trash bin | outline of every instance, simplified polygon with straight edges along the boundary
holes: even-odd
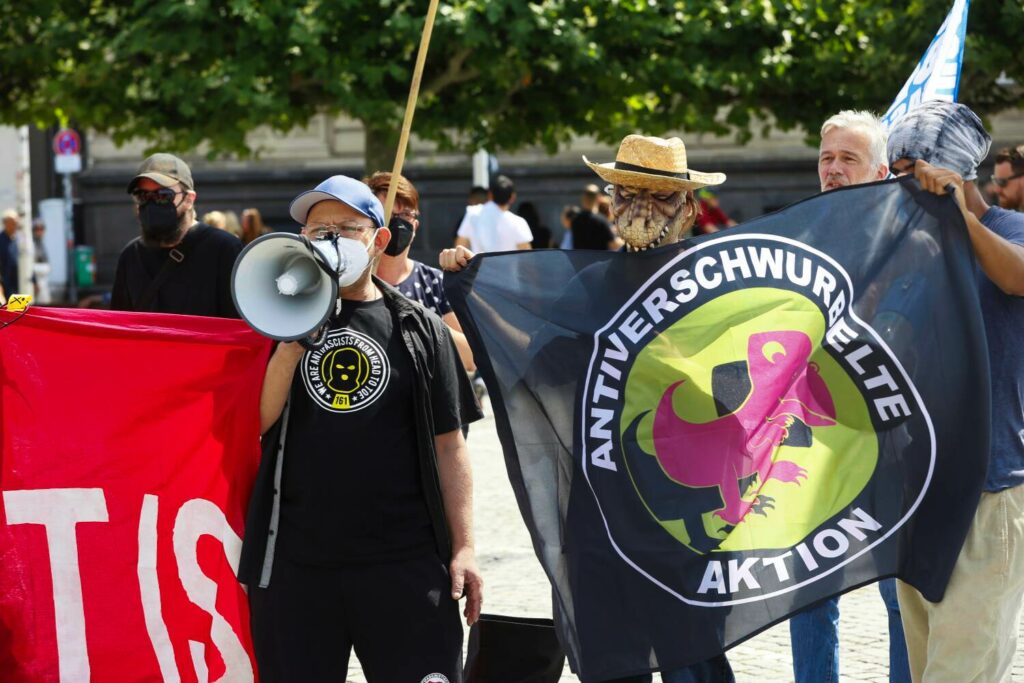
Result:
[[[74,248],[75,274],[77,286],[82,288],[95,286],[96,276],[96,265],[94,247],[87,245],[79,245]]]

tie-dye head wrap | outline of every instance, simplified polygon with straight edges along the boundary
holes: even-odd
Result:
[[[978,116],[969,108],[963,104],[940,101],[928,101],[918,105],[897,121],[890,131],[887,146],[889,165],[903,158],[925,161],[930,164],[955,171],[966,181],[976,180],[977,168],[987,156],[992,141]]]

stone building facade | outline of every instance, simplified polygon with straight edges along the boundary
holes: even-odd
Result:
[[[209,161],[201,154],[183,156],[191,163],[198,193],[197,210],[200,216],[207,211],[259,208],[269,226],[292,231],[298,228],[286,213],[292,196],[336,172],[362,177],[364,141],[360,124],[346,119],[318,116],[306,128],[282,135],[259,131],[249,139],[261,151],[257,161]],[[746,145],[738,145],[730,138],[683,134],[691,166],[699,170],[726,172],[729,181],[715,190],[725,211],[740,223],[818,192],[815,149],[805,144],[803,131],[773,132],[766,138],[757,137]],[[125,188],[146,147],[141,143],[117,147],[104,136],[92,135],[88,136],[87,169],[77,177],[77,195],[80,199],[79,240],[95,247],[99,286],[111,283],[119,251],[138,231]],[[514,179],[520,201],[533,201],[557,240],[561,235],[559,215],[563,205],[578,203],[582,185],[600,180],[580,161],[583,154],[593,161],[613,161],[616,149],[582,136],[554,156],[534,148],[498,157],[500,171]],[[472,183],[471,162],[469,155],[440,153],[432,144],[412,138],[404,172],[415,183],[421,195],[422,225],[412,255],[434,265],[440,248],[450,245],[464,210],[466,194]],[[993,117],[994,148],[1024,142],[1024,112],[1016,111]]]

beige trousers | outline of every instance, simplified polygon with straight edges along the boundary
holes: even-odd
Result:
[[[995,493],[983,493],[973,522],[941,603],[933,603],[924,599],[917,590],[902,582],[896,584],[906,638],[913,683],[1000,683],[1009,681],[1015,651],[1024,587],[1024,485]]]

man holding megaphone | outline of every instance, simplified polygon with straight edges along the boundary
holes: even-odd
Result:
[[[259,331],[282,341],[270,359],[259,402],[264,451],[248,517],[238,577],[249,586],[253,637],[261,681],[344,680],[353,646],[370,681],[461,680],[462,631],[456,601],[466,595],[465,619],[471,625],[481,612],[482,592],[471,527],[472,478],[461,426],[480,417],[466,373],[461,368],[451,336],[440,319],[374,276],[374,266],[390,240],[381,203],[363,182],[335,175],[291,202],[290,214],[302,226],[302,237],[267,235],[253,242],[239,258],[233,283],[240,314]],[[323,314],[318,306],[336,287],[337,297]],[[262,302],[247,298],[248,291],[268,291]],[[288,306],[302,310],[302,318],[289,318]],[[316,343],[309,342],[311,320]],[[335,278],[325,284],[321,272]]]

